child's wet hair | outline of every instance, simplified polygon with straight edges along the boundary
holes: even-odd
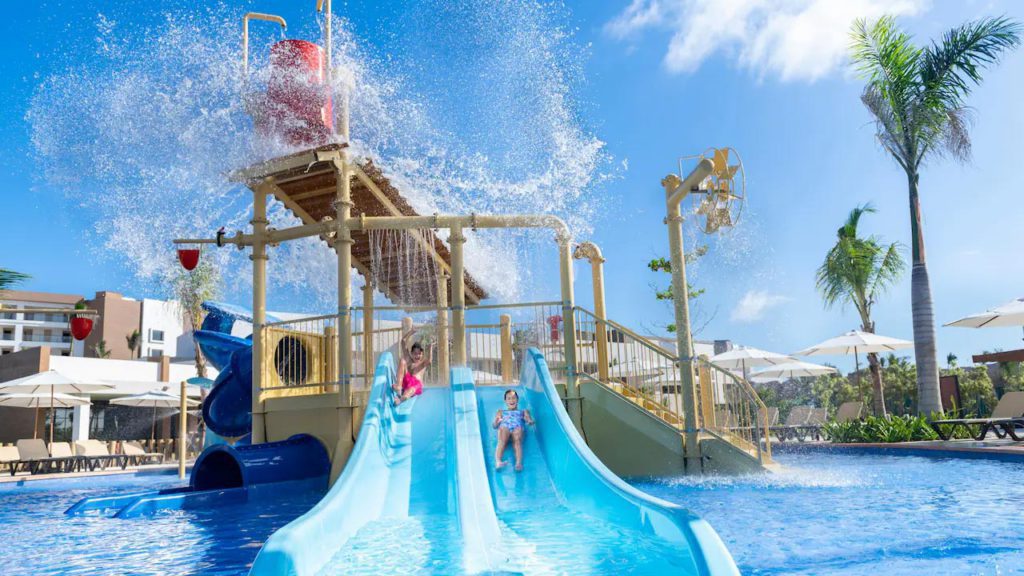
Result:
[[[504,394],[503,399],[507,399],[510,393],[516,396],[517,401],[519,397],[517,391],[513,389],[507,389]]]
[[[415,352],[418,350],[422,352],[423,348],[421,343],[417,341],[411,346],[410,352]]]

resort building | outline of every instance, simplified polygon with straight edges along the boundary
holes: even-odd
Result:
[[[78,295],[8,290],[0,294],[0,304],[4,309],[0,314],[0,355],[8,354],[25,349],[45,346],[56,356],[83,356],[85,348],[82,342],[73,342],[66,315],[32,312],[32,309],[71,308],[84,297]]]

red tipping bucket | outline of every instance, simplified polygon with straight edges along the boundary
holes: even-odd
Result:
[[[259,134],[264,137],[276,137],[293,146],[317,146],[329,142],[333,133],[333,113],[330,87],[325,84],[325,59],[323,49],[315,43],[301,40],[282,40],[271,46],[270,61],[270,74],[266,97],[254,116],[254,123]]]
[[[189,271],[195,269],[198,264],[201,250],[192,248],[185,249],[184,247],[177,250],[178,260],[184,268]]]
[[[88,337],[92,330],[94,321],[90,318],[81,316],[71,318],[70,322],[71,332],[74,339],[79,341],[84,340]]]

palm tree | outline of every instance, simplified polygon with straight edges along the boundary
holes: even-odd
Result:
[[[982,81],[981,72],[985,67],[996,63],[1004,51],[1020,43],[1020,25],[1006,18],[990,18],[965,24],[948,30],[939,41],[922,48],[913,45],[910,36],[898,28],[893,17],[884,17],[870,26],[865,20],[855,21],[852,31],[852,59],[867,83],[860,99],[875,119],[877,140],[905,172],[908,184],[912,246],[911,294],[918,391],[918,412],[924,414],[941,411],[933,306],[926,262],[918,188],[920,169],[926,160],[949,156],[961,163],[969,159],[971,148],[969,130],[970,114],[965,102],[973,87]]]
[[[133,359],[136,355],[136,350],[140,347],[141,341],[141,336],[139,330],[135,329],[129,334],[125,336],[127,346],[132,354]]]
[[[93,351],[97,358],[109,358],[111,354],[111,350],[107,349],[105,340],[101,340],[93,346]]]
[[[858,235],[858,224],[863,214],[876,212],[869,203],[852,209],[843,226],[838,229],[836,243],[828,252],[816,275],[816,283],[827,309],[838,303],[854,305],[860,317],[862,331],[875,333],[875,325],[871,316],[872,308],[880,295],[899,279],[906,266],[900,254],[898,243],[884,244],[876,237],[862,237]],[[877,416],[886,415],[883,381],[877,355],[871,352],[868,357],[874,389],[874,411]]]
[[[18,284],[30,278],[30,276],[25,274],[6,269],[0,268],[0,291],[9,289]]]

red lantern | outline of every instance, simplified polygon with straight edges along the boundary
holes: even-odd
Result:
[[[179,261],[184,268],[189,271],[195,269],[198,264],[200,254],[200,250],[195,248],[179,248],[177,251]]]
[[[559,343],[559,326],[562,321],[562,317],[559,315],[554,315],[547,318],[550,328],[550,338],[553,343]]]
[[[70,324],[71,332],[74,339],[79,341],[84,340],[88,337],[92,330],[94,322],[92,318],[81,316],[71,317]]]

